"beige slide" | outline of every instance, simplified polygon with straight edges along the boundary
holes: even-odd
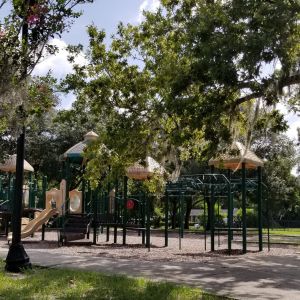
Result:
[[[21,235],[21,239],[25,238],[32,235],[35,231],[36,231],[52,217],[57,214],[58,214],[58,212],[57,208],[53,208],[55,209],[46,209],[41,212],[37,217],[28,222],[28,223],[23,229],[22,227]],[[12,240],[12,232],[10,232],[7,237],[8,241]]]

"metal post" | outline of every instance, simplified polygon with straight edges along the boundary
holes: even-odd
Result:
[[[34,179],[33,186],[33,190],[34,188],[33,193],[34,203],[34,207],[37,208],[38,204],[36,200],[37,198],[38,200],[37,194],[38,196],[38,184],[37,179]]]
[[[150,251],[150,202],[149,197],[146,197],[146,247],[148,247],[148,251]]]
[[[142,205],[142,227],[145,228],[146,224],[146,216],[145,218],[146,210],[145,195],[146,194],[143,194]],[[145,242],[145,230],[142,230],[142,243],[144,246]]]
[[[32,173],[30,173],[29,176],[28,182],[27,187],[28,185],[29,201],[29,205],[28,203],[29,208],[33,208],[34,206],[34,196],[33,187],[34,189],[33,184],[33,180]]]
[[[98,190],[94,191],[92,191],[92,189],[90,194],[92,199],[93,205],[93,244],[96,245],[97,241],[97,198]]]
[[[184,204],[183,199],[184,201],[184,196],[181,192],[180,205],[181,206],[180,213],[181,211],[180,216],[180,232],[181,238],[183,238],[184,230]]]
[[[45,224],[46,223],[42,224],[42,237],[41,238],[43,242],[45,239],[45,226],[46,228]]]
[[[114,243],[117,243],[117,207],[118,191],[118,180],[116,180],[115,187],[115,191],[114,208],[114,225],[115,223],[114,228]]]
[[[266,202],[267,218],[267,231],[268,247],[268,251],[270,251],[270,221],[269,206],[269,198],[266,190]]]
[[[124,176],[123,183],[124,183],[123,190],[123,245],[127,244],[126,243],[126,234],[127,216],[127,205],[126,207],[127,199],[127,191],[128,177],[126,176]]]
[[[169,214],[169,199],[168,194],[166,191],[165,200],[165,247],[168,247],[168,230],[169,216],[168,218]]]
[[[214,226],[215,228],[214,207],[215,202],[214,195],[214,186],[212,183],[211,188],[210,206],[210,225],[211,243],[211,251],[215,251],[214,239],[215,237],[215,231]]]
[[[207,235],[206,228],[207,224],[206,211],[206,192],[205,190],[204,199],[204,222],[203,226],[204,230],[204,246],[206,252],[207,249],[207,241],[206,243]]]
[[[71,177],[71,171],[70,162],[68,158],[67,157],[66,166],[66,190],[65,195],[66,193],[65,204],[65,214],[68,214],[69,212],[69,205],[70,207],[69,198],[70,185]]]
[[[40,206],[44,209],[46,206],[46,199],[47,183],[47,177],[45,176],[43,177],[42,188],[42,206]]]
[[[257,169],[258,181],[258,187],[257,185],[258,191],[257,190],[258,194],[258,226],[259,244],[259,251],[262,251],[263,249],[263,239],[262,226],[263,228],[262,221],[262,167],[259,166]]]
[[[86,190],[86,181],[83,177],[82,180],[82,213],[85,214],[86,212],[85,205],[86,207],[86,198],[85,200],[86,196],[85,194]],[[83,166],[83,175],[85,172],[85,166]]]
[[[220,226],[219,222],[220,218],[220,197],[218,197],[218,208],[217,206],[218,212],[218,216],[217,214],[218,218],[218,247],[220,247]]]
[[[19,137],[17,141],[17,153],[16,176],[15,191],[13,200],[12,211],[12,242],[7,255],[6,259],[6,263],[5,270],[12,272],[20,272],[22,269],[31,267],[30,259],[25,250],[21,241],[21,225],[22,209],[23,187],[24,161],[25,129],[23,131]]]
[[[246,207],[246,167],[245,163],[242,163],[242,227],[243,245],[243,253],[246,253],[247,251],[247,226]]]
[[[11,173],[9,173],[8,182],[8,188],[7,199],[9,202],[9,207],[10,211],[12,211],[13,199],[13,195],[12,191],[14,188],[14,184],[12,184],[12,180],[13,181]]]
[[[231,244],[233,231],[232,230],[232,210],[233,210],[232,205],[232,199],[231,182],[231,170],[228,170],[228,181],[229,179],[228,188],[228,208],[227,219],[228,235],[227,240],[228,238],[228,250],[230,256],[231,254],[231,250],[232,246]]]

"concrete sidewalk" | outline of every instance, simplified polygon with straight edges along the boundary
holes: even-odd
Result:
[[[62,254],[53,254],[44,249],[28,249],[27,252],[33,264],[50,267],[63,268],[72,268],[98,271],[103,273],[118,274],[125,274],[131,276],[146,277],[155,280],[172,282],[200,287],[209,292],[229,296],[240,299],[290,299],[295,300],[300,299],[300,255],[272,256],[242,257],[224,260],[217,258],[216,260],[198,264],[194,262],[174,262],[142,261],[134,259],[119,259],[96,256],[77,256]],[[5,258],[8,250],[0,247],[0,257]]]

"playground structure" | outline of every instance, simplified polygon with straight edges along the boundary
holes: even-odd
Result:
[[[54,209],[50,209],[48,210],[46,209],[41,212],[40,212],[36,215],[38,216],[27,223],[23,229],[22,227],[21,236],[22,239],[30,236],[35,232],[41,228],[49,219],[57,215],[58,213],[57,209],[56,208]],[[9,233],[7,238],[9,242],[10,241],[12,240],[12,233]]]
[[[62,203],[61,208],[57,206],[61,213],[62,217],[60,236],[60,240],[63,245],[66,242],[82,238],[86,233],[89,238],[90,228],[93,228],[93,243],[96,244],[99,231],[102,232],[106,226],[106,240],[109,241],[111,227],[114,233],[114,243],[117,243],[117,233],[118,229],[122,229],[122,243],[126,245],[126,238],[127,230],[136,230],[142,237],[141,242],[150,248],[150,199],[140,191],[137,195],[128,195],[128,178],[140,181],[151,177],[155,173],[161,173],[164,171],[157,162],[150,157],[146,157],[146,167],[137,162],[132,166],[127,169],[127,174],[121,180],[116,178],[115,182],[105,185],[107,186],[100,185],[94,190],[92,190],[89,183],[82,178],[80,185],[81,191],[77,190],[71,190],[72,180],[74,173],[78,172],[84,174],[85,163],[82,153],[87,144],[99,137],[93,132],[88,132],[84,137],[83,141],[73,146],[63,154],[64,166],[64,187],[57,191],[52,191],[54,202]],[[62,195],[64,201],[57,201],[58,198],[54,198],[54,194]],[[68,197],[63,196],[68,195]]]
[[[122,179],[116,178],[113,183],[103,184],[92,190],[89,183],[83,178],[86,163],[82,154],[86,146],[99,137],[93,132],[88,132],[82,141],[73,146],[62,155],[63,165],[63,178],[58,189],[53,188],[47,192],[47,182],[45,177],[40,191],[37,187],[37,183],[29,174],[28,188],[24,190],[24,202],[28,209],[44,209],[39,216],[33,219],[22,231],[22,238],[32,235],[37,229],[44,228],[50,218],[56,216],[56,228],[59,234],[59,244],[64,244],[72,241],[90,237],[90,233],[93,233],[92,243],[97,244],[98,235],[106,230],[106,241],[110,240],[110,233],[113,229],[113,242],[117,243],[118,231],[122,230],[122,244],[126,245],[126,236],[128,230],[137,232],[141,237],[141,243],[150,249],[151,221],[151,202],[149,197],[141,191],[132,196],[128,192],[128,179],[134,180],[137,184],[157,173],[161,175],[166,171],[151,157],[146,157],[146,167],[138,162],[127,169],[127,173]],[[184,235],[183,218],[185,207],[185,200],[189,197],[203,197],[204,218],[208,220],[209,228],[204,227],[205,251],[207,234],[209,231],[211,251],[215,251],[215,232],[227,233],[228,254],[232,252],[232,240],[235,232],[242,232],[242,252],[247,253],[247,231],[253,229],[248,229],[246,213],[247,203],[247,193],[254,193],[257,201],[259,251],[263,251],[262,232],[262,205],[263,193],[262,172],[263,162],[252,152],[236,141],[233,145],[234,154],[227,155],[210,160],[211,170],[205,174],[180,176],[175,182],[167,182],[165,196],[165,230],[165,246],[168,247],[169,223],[169,209],[170,199],[178,202],[179,249]],[[241,227],[233,226],[233,218],[234,198],[241,194],[242,210]],[[214,206],[217,202],[219,213],[220,199],[227,209],[227,221],[226,228],[217,225]],[[2,207],[12,195],[13,185],[13,176],[9,173],[9,185],[3,188],[0,179],[0,194]],[[256,171],[256,178],[247,176],[247,169]],[[80,180],[73,186],[77,174]],[[216,172],[215,168],[222,168],[223,172]],[[43,230],[42,239],[45,235]],[[237,175],[241,171],[241,176]]]
[[[12,203],[14,195],[15,178],[16,162],[16,155],[10,155],[3,164],[0,164],[0,171],[2,172],[0,175],[0,214],[1,224],[4,229],[4,233],[7,237],[9,229],[9,224],[11,219],[11,215]],[[47,179],[45,176],[40,184],[36,179],[33,179],[32,173],[34,170],[32,166],[24,159],[24,171],[27,173],[25,183],[23,186],[23,217],[32,217],[34,213],[40,211],[44,208],[45,202],[45,198],[47,186]]]
[[[169,202],[170,198],[175,197],[179,202],[179,248],[181,248],[181,239],[183,236],[183,222],[184,200],[187,197],[202,196],[204,200],[204,220],[206,216],[206,205],[208,210],[207,214],[210,226],[210,241],[211,251],[215,251],[215,231],[222,231],[227,230],[228,251],[231,255],[233,234],[237,231],[242,231],[242,249],[243,253],[247,253],[247,193],[251,192],[256,194],[255,196],[257,204],[258,228],[258,237],[259,251],[263,251],[262,214],[263,187],[265,187],[262,181],[262,171],[263,161],[256,156],[253,152],[245,148],[240,142],[236,142],[231,146],[234,151],[234,155],[226,155],[209,161],[211,168],[211,173],[181,176],[176,182],[169,182],[166,187],[165,208],[165,242],[165,246],[168,246]],[[220,206],[220,198],[227,199],[227,229],[218,227],[215,227],[215,204],[218,203],[218,215]],[[242,228],[233,227],[233,211],[234,207],[233,202],[234,196],[241,192],[242,210]],[[246,169],[256,170],[257,178],[246,178]],[[215,168],[221,168],[228,174],[224,174],[215,172]],[[206,223],[204,226],[205,248],[206,250]],[[241,170],[241,176],[238,176],[238,170]],[[269,233],[268,235],[268,248],[269,246]]]

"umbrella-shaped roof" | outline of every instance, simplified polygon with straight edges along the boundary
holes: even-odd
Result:
[[[246,148],[242,143],[235,141],[232,145],[229,151],[224,154],[222,154],[215,158],[209,160],[209,165],[212,165],[218,168],[222,168],[235,170],[242,168],[242,163],[246,163],[245,164],[246,169],[254,169],[260,166],[263,166],[263,160],[258,157],[254,152]]]
[[[0,164],[0,170],[5,172],[14,173],[16,172],[17,156],[18,155],[14,154],[10,156],[9,156],[3,164]],[[24,171],[30,172],[34,172],[34,168],[24,159]]]
[[[98,138],[98,136],[95,132],[91,131],[84,135],[84,140],[76,144],[67,150],[63,155],[64,158],[81,158],[82,156],[82,154],[85,148],[89,142],[94,140]]]
[[[142,165],[140,161],[135,163],[131,166],[127,168],[126,173],[127,177],[138,180],[144,180],[150,178],[155,174],[163,175],[165,173],[165,169],[155,160],[151,157],[147,156],[145,160],[145,165]]]

